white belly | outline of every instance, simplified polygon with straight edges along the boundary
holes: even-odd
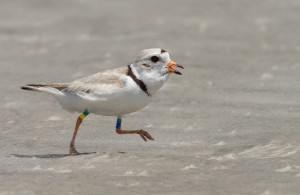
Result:
[[[105,101],[94,102],[93,104],[94,105],[89,108],[90,112],[95,114],[109,116],[119,116],[135,112],[143,108],[150,103],[151,99],[151,97],[147,96],[142,90],[141,93],[136,94],[128,93],[110,98]]]
[[[69,93],[65,93],[63,96],[57,97],[58,100],[62,106],[62,107],[71,112],[82,112],[86,109],[88,109],[90,113],[107,116],[120,116],[134,112],[138,111],[150,103],[151,99],[148,95],[137,86],[135,85],[129,85],[111,94],[94,94],[92,98],[87,97],[83,97],[77,94]]]

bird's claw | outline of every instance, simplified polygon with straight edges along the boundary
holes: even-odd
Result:
[[[147,141],[147,139],[154,141],[154,139],[148,132],[143,130],[139,130],[139,132],[138,133],[145,142]]]
[[[73,156],[81,154],[75,149],[76,148],[71,146],[69,150],[70,156]]]

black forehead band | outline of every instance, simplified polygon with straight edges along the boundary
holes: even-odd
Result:
[[[167,52],[166,50],[162,49],[161,50],[161,54]]]

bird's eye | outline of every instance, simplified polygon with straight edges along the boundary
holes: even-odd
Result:
[[[159,61],[159,57],[156,56],[152,56],[151,59],[151,61],[155,63]]]

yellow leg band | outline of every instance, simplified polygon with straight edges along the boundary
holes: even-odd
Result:
[[[83,120],[86,116],[83,114],[82,113],[79,117]]]
[[[89,113],[87,109],[79,116],[82,120],[89,114]]]

